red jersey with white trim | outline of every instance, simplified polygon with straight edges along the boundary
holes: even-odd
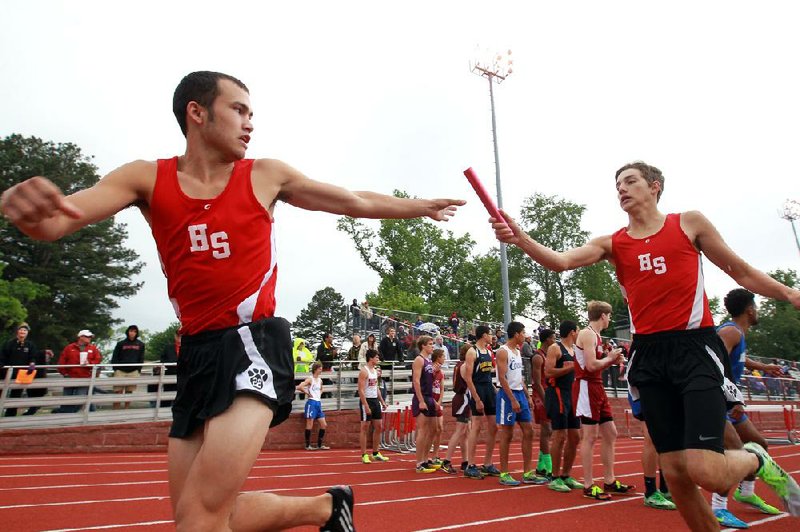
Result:
[[[152,232],[156,243],[163,271],[167,279],[169,298],[181,323],[180,334],[191,334],[239,325],[274,315],[277,269],[272,217],[256,198],[252,189],[251,176],[253,160],[248,159],[236,161],[228,183],[218,196],[212,199],[190,198],[181,190],[177,175],[177,157],[158,161],[157,178],[150,207]]]
[[[574,347],[575,359],[578,363],[578,364],[574,366],[575,380],[583,380],[591,382],[593,381],[602,383],[602,370],[590,371],[586,369],[586,357],[583,349],[576,344]],[[599,334],[594,330],[597,344],[595,350],[595,356],[598,360],[603,358],[603,349],[602,340]]]
[[[704,279],[702,267],[702,257],[680,226],[680,214],[668,214],[662,228],[656,234],[638,240],[629,236],[625,227],[612,235],[612,253],[616,268],[617,277],[629,307],[632,333],[648,334],[663,331],[687,330],[714,326],[704,287]]]

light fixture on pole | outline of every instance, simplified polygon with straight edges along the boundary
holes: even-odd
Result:
[[[497,206],[502,209],[503,205],[502,198],[495,108],[493,90],[494,83],[501,84],[513,71],[512,66],[511,49],[504,53],[492,53],[485,50],[476,54],[475,59],[471,62],[470,67],[472,72],[488,80],[491,109],[491,116],[494,152],[497,198]],[[507,244],[500,242],[501,276],[503,295],[503,302],[504,324],[507,326],[511,319],[507,253]]]
[[[800,218],[800,202],[787,199],[784,204],[783,209],[780,213],[781,218],[790,221],[799,253],[800,251],[800,240],[794,222]]]

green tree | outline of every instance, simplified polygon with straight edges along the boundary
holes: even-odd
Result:
[[[142,283],[132,283],[131,278],[143,268],[136,252],[123,246],[127,233],[125,225],[110,219],[89,226],[54,243],[35,241],[28,238],[4,220],[0,220],[0,261],[8,265],[1,275],[3,279],[12,281],[23,277],[48,288],[47,294],[41,293],[26,303],[32,338],[42,347],[49,346],[55,350],[74,340],[77,331],[88,327],[100,337],[109,337],[117,321],[112,318],[112,311],[119,306],[115,299],[130,297],[138,291]],[[66,195],[91,186],[99,180],[96,166],[75,144],[47,142],[35,137],[12,135],[0,140],[0,189],[5,189],[34,175],[47,175]]]
[[[749,332],[747,340],[749,354],[754,356],[795,360],[800,360],[800,312],[787,302],[770,299],[766,299],[758,307],[759,324]],[[769,272],[770,276],[787,286],[795,288],[800,286],[800,279],[796,271],[790,269]]]
[[[343,337],[345,333],[345,322],[347,318],[345,302],[341,294],[330,286],[316,292],[307,306],[302,310],[293,324],[292,328],[294,336],[303,338],[312,341],[321,340],[323,334],[330,332],[336,337]]]
[[[612,321],[607,329],[600,333],[609,336],[617,336],[617,330],[629,329],[630,325],[629,312],[618,283],[614,267],[608,261],[602,261],[593,265],[576,270],[573,275],[572,283],[579,291],[584,302],[593,301],[604,301],[610,304],[613,309]],[[586,319],[585,305],[581,310],[582,318]]]
[[[457,238],[451,231],[444,231],[431,221],[421,218],[397,220],[381,220],[377,232],[371,229],[361,221],[350,217],[342,217],[338,223],[338,228],[349,235],[365,264],[378,274],[381,279],[376,293],[370,295],[368,299],[374,306],[386,307],[413,312],[448,316],[453,310],[463,317],[502,320],[502,299],[500,287],[499,262],[496,250],[477,257],[474,252],[475,243],[468,233]],[[512,298],[512,311],[523,312],[531,299],[531,293],[526,284],[524,273],[517,264],[509,273]],[[394,191],[396,197],[409,197],[405,192]]]
[[[174,322],[165,329],[154,334],[149,335],[146,344],[145,359],[148,361],[159,361],[162,353],[166,347],[174,342],[174,337],[180,326],[179,322]]]
[[[586,298],[581,292],[581,288],[592,289],[591,279],[602,276],[604,270],[600,267],[578,274],[574,272],[553,272],[529,259],[525,264],[528,278],[533,285],[536,296],[533,310],[547,326],[556,329],[561,321],[567,319],[578,321],[586,316],[581,307]],[[541,244],[557,251],[562,251],[583,245],[587,242],[589,233],[580,228],[580,222],[586,207],[557,197],[537,193],[523,201],[520,218],[521,225],[532,238]]]
[[[37,297],[42,297],[46,296],[48,292],[47,287],[33,282],[26,278],[22,277],[9,281],[3,279],[2,275],[6,265],[0,262],[0,331],[4,332],[9,329],[13,329],[17,325],[28,317],[28,311],[26,307],[27,303]]]

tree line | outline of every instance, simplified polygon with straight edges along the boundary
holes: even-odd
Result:
[[[59,349],[73,340],[77,331],[87,327],[100,337],[111,337],[121,321],[113,317],[118,299],[133,296],[142,285],[132,280],[143,266],[136,251],[124,246],[127,228],[111,219],[90,226],[55,243],[33,241],[0,218],[0,320],[6,337],[11,337],[14,325],[26,320],[31,326],[31,337],[39,346]],[[490,321],[503,321],[499,248],[481,252],[469,234],[458,236],[425,219],[382,220],[374,224],[344,216],[337,221],[337,228],[347,234],[365,265],[377,273],[381,279],[375,290],[364,295],[371,305],[421,314],[448,315],[455,310],[462,318]],[[581,322],[587,300],[605,300],[616,310],[608,335],[628,326],[628,313],[611,265],[605,262],[570,272],[553,273],[528,259],[518,248],[509,247],[509,280],[512,315],[525,316],[555,330],[564,318]],[[73,143],[55,143],[14,134],[0,140],[0,186],[3,190],[34,175],[46,175],[67,194],[93,185],[100,179],[95,164]],[[564,198],[536,193],[524,199],[518,222],[534,239],[554,249],[561,250],[585,244],[591,235],[580,226],[586,207]],[[748,337],[750,355],[800,359],[800,314],[787,303],[768,300],[760,305],[760,323]],[[346,316],[345,298],[330,286],[319,290],[295,320],[294,333],[315,340],[324,330],[343,335]],[[794,270],[778,270],[769,274],[788,286],[800,286],[798,275]],[[161,331],[146,335],[159,346],[170,341],[177,324],[173,323]],[[720,316],[719,298],[712,298],[712,312]],[[157,356],[158,350],[148,348],[148,358]],[[404,191],[394,190],[397,197],[409,197]]]

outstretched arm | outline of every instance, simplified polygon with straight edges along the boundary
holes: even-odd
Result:
[[[278,198],[297,207],[314,211],[323,211],[341,215],[363,218],[405,219],[425,216],[437,221],[447,221],[455,212],[457,207],[464,204],[464,200],[450,199],[414,199],[400,198],[375,192],[363,191],[353,192],[338,186],[313,180],[286,164],[275,160],[258,160],[258,168],[277,173],[281,185]]]
[[[88,225],[107,218],[134,203],[145,198],[155,179],[156,162],[136,161],[127,164],[111,172],[91,187],[65,197],[60,189],[47,178],[39,176],[31,178],[4,191],[0,200],[0,209],[3,215],[29,237],[39,240],[54,241],[64,236],[71,234]]]
[[[512,244],[517,246],[535,261],[551,271],[559,272],[593,264],[605,259],[611,260],[611,236],[599,237],[591,240],[585,245],[563,252],[553,250],[537,242],[521,229],[517,223],[505,212],[501,210],[505,223],[498,221],[493,218],[489,220],[495,232],[497,239],[508,244]]]
[[[790,302],[795,308],[800,309],[800,291],[787,287],[749,264],[736,254],[725,242],[717,230],[703,214],[697,211],[690,211],[681,214],[681,226],[697,247],[701,251],[718,267],[731,277],[741,286],[753,292],[763,296],[778,300]]]

